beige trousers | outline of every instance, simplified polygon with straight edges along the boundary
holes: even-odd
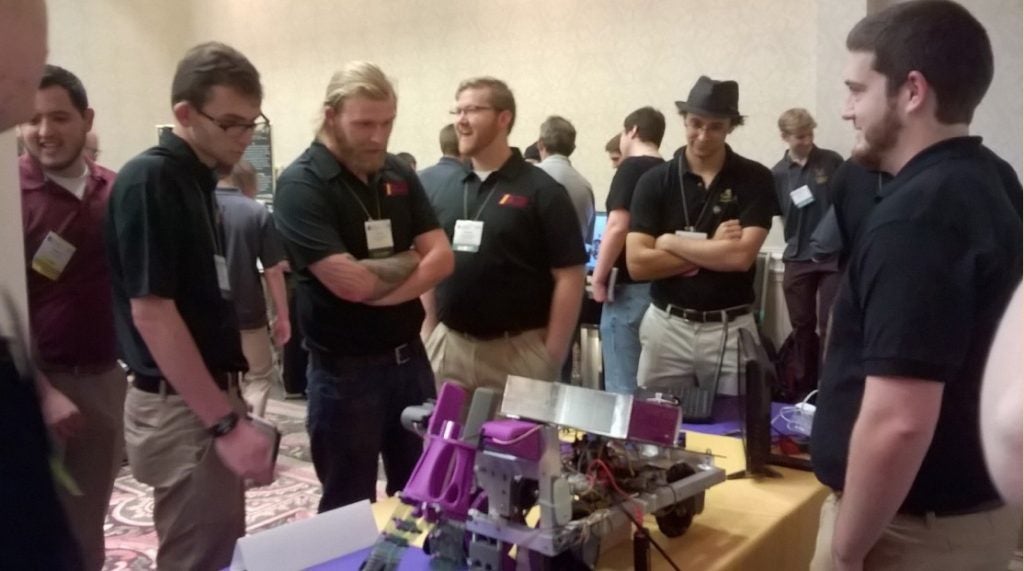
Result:
[[[154,487],[154,523],[159,540],[157,567],[162,571],[202,571],[223,569],[229,565],[237,539],[245,534],[244,482],[223,464],[216,452],[212,438],[197,417],[179,396],[147,393],[133,388],[128,391],[125,407],[125,436],[129,461],[136,480]],[[236,389],[231,389],[228,396],[237,412],[244,413],[246,406]]]
[[[508,375],[517,375],[535,379],[555,381],[562,363],[552,363],[544,343],[546,329],[537,329],[510,336],[483,341],[451,330],[440,322],[427,340],[426,348],[435,376],[438,392],[445,381],[454,381],[471,391],[480,388],[492,388],[502,395]]]
[[[264,417],[270,391],[275,384],[282,385],[281,374],[275,360],[271,337],[266,326],[256,329],[240,330],[243,353],[249,365],[249,371],[245,373],[242,382],[242,394],[244,399],[256,416]]]
[[[1020,509],[1003,508],[961,516],[937,517],[933,515],[917,516],[898,514],[887,527],[864,561],[864,571],[893,571],[916,570],[941,571],[1006,571],[1016,543],[1021,519]],[[841,501],[835,494],[830,494],[823,503],[815,551],[810,567],[811,571],[828,571],[832,570],[831,549],[835,523]]]
[[[73,532],[81,548],[86,570],[102,570],[105,558],[104,525],[115,479],[124,457],[123,411],[127,386],[126,376],[120,366],[116,365],[111,370],[95,374],[81,374],[46,372],[46,376],[54,387],[68,397],[78,408],[84,419],[82,429],[64,443],[59,452],[69,474],[81,491],[81,495],[72,495],[64,486],[58,485],[59,494]]]

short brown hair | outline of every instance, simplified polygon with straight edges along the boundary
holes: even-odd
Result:
[[[458,139],[454,124],[449,123],[440,130],[439,136],[439,140],[441,151],[444,156],[459,156]]]
[[[516,105],[513,93],[505,82],[493,77],[486,76],[467,79],[461,82],[458,87],[455,95],[457,99],[460,93],[468,89],[481,89],[486,88],[489,92],[489,102],[498,112],[505,111],[509,111],[512,117],[509,124],[508,130],[510,133],[515,123],[516,113]]]
[[[615,135],[606,143],[605,148],[606,153],[621,153],[620,146],[621,133]]]
[[[196,46],[189,50],[178,64],[172,84],[172,105],[185,101],[197,109],[203,106],[209,98],[211,89],[215,86],[224,86],[232,88],[240,94],[262,102],[263,94],[259,73],[250,61],[236,49],[219,42],[208,42]]]
[[[873,69],[886,77],[888,95],[894,97],[912,70],[922,74],[935,92],[937,102],[936,119],[945,124],[968,123],[972,120],[974,111],[986,93],[994,74],[993,52],[988,35],[981,23],[964,7],[946,0],[918,0],[898,4],[866,17],[856,24],[847,37],[846,46],[849,51],[874,54]]]
[[[639,140],[646,142],[652,143],[659,148],[665,132],[666,126],[664,115],[656,109],[647,105],[630,113],[624,120],[623,125],[626,131],[630,131],[636,126]]]
[[[781,133],[785,135],[793,135],[799,132],[816,129],[817,125],[810,113],[805,108],[792,108],[783,112],[778,119],[778,127]]]
[[[569,157],[575,149],[576,131],[573,125],[566,119],[560,116],[555,115],[549,117],[541,124],[539,142],[545,147],[545,151],[549,154],[558,154]]]

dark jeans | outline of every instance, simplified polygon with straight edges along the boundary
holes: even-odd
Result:
[[[307,386],[306,372],[308,363],[308,354],[303,344],[304,337],[299,324],[296,303],[297,298],[293,285],[289,279],[288,297],[290,321],[292,334],[290,339],[284,347],[282,361],[282,378],[286,393],[297,395],[305,394]]]
[[[837,269],[837,262],[833,261],[821,263],[807,261],[786,261],[783,283],[783,288],[791,323],[793,328],[794,348],[797,355],[797,362],[802,365],[799,385],[807,392],[816,388],[824,343],[820,342],[827,336],[829,317],[839,282],[840,274]]]
[[[422,452],[422,438],[400,426],[400,415],[405,407],[421,404],[435,395],[433,374],[422,344],[418,338],[409,343],[408,361],[400,364],[395,361],[339,365],[311,354],[309,370],[307,430],[310,436],[312,458],[317,476],[323,486],[323,494],[317,510],[322,512],[365,499],[375,500],[378,469],[378,455],[382,456],[387,480],[386,492],[389,496],[403,489]]]

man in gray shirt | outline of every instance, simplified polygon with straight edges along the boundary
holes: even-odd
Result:
[[[270,214],[264,205],[254,199],[257,189],[257,174],[249,161],[241,160],[218,184],[216,195],[225,234],[228,272],[242,340],[242,350],[250,366],[242,383],[243,397],[257,416],[264,416],[270,389],[276,383],[281,384],[280,373],[275,363],[268,330],[267,308],[257,262],[261,264],[276,314],[271,330],[274,345],[282,348],[290,337],[291,333],[284,277],[284,270],[287,263]]]
[[[537,166],[546,172],[567,190],[580,223],[584,244],[589,243],[595,214],[594,197],[591,185],[571,164],[568,158],[575,149],[576,130],[569,121],[559,116],[550,116],[542,124],[537,146],[542,160]]]

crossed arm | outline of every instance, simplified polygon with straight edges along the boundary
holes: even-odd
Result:
[[[415,298],[431,288],[452,272],[454,265],[454,258],[444,232],[438,228],[416,236],[412,250],[401,252],[387,258],[359,260],[348,254],[333,254],[311,265],[310,270],[335,296],[348,301],[380,306],[395,305]]]
[[[746,271],[751,267],[767,235],[767,229],[755,226],[741,227],[737,220],[728,220],[721,223],[711,240],[700,240],[681,237],[667,233],[657,237],[641,232],[630,232],[627,236],[627,262],[631,275],[640,280],[654,280],[679,275],[692,275],[702,268],[715,271],[736,272]]]

